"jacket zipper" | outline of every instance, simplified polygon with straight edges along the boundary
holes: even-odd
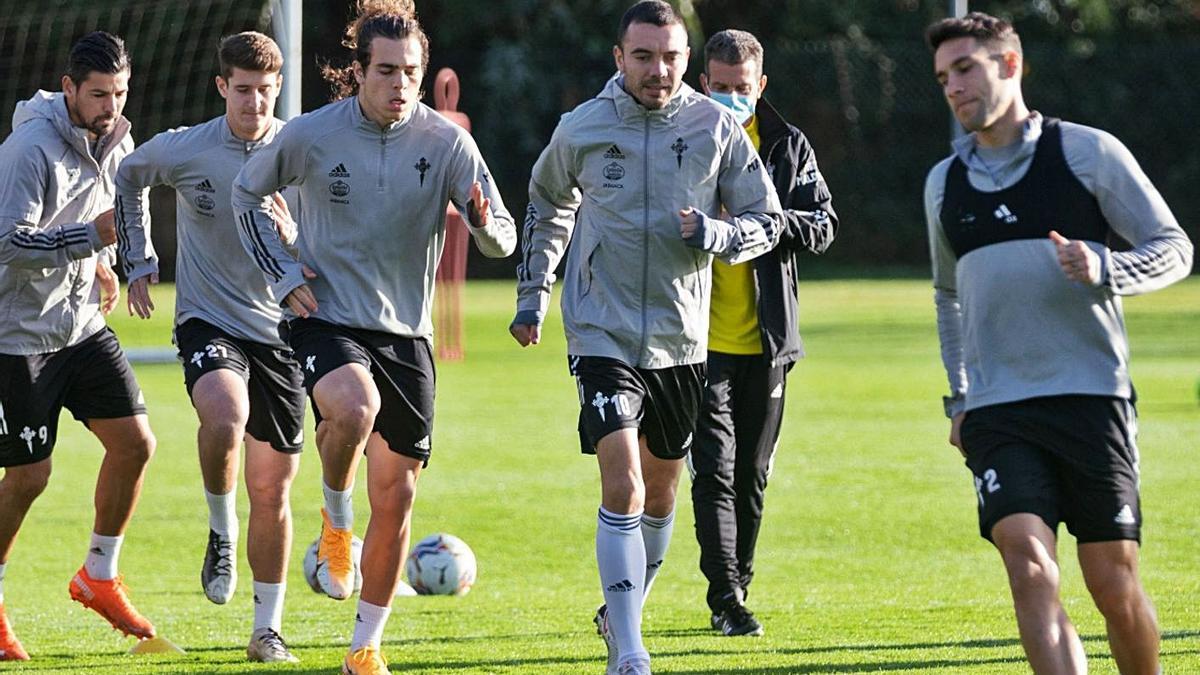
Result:
[[[650,182],[651,177],[649,155],[650,118],[646,115],[644,129],[643,154],[643,240],[642,249],[643,253],[642,276],[641,321],[641,330],[642,334],[641,347],[636,359],[639,366],[643,355],[647,352],[649,338],[647,323],[647,300],[648,274],[649,244]]]
[[[377,191],[381,193],[385,191],[384,184],[384,172],[386,164],[386,151],[387,131],[383,130],[380,137],[380,147],[377,187]]]

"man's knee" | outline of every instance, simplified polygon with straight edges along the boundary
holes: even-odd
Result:
[[[1058,593],[1060,580],[1060,570],[1054,554],[1054,537],[1052,531],[1038,518],[1029,514],[1019,514],[1001,520],[992,531],[993,538],[1003,560],[1014,597],[1018,600]]]
[[[1137,573],[1136,548],[1130,547],[1110,547],[1102,551],[1100,555],[1090,555],[1089,545],[1082,545],[1081,550],[1081,559],[1089,591],[1099,611],[1111,621],[1138,611],[1144,600],[1144,594]]]
[[[51,463],[49,459],[33,464],[7,468],[2,481],[3,487],[20,500],[29,503],[36,499],[47,487],[51,471]]]
[[[625,514],[643,511],[646,505],[647,494],[646,487],[639,476],[635,472],[631,471],[620,475],[604,477],[603,492],[603,503],[606,509],[615,513]]]
[[[373,514],[389,515],[393,517],[401,517],[411,509],[415,501],[416,491],[415,481],[409,479],[405,476],[397,476],[394,480],[390,480],[382,484],[375,484],[369,492],[369,500]]]
[[[259,512],[282,514],[287,505],[290,486],[290,481],[280,476],[264,476],[260,475],[255,477],[247,476],[246,480],[248,497],[252,509]]]
[[[106,453],[115,453],[128,461],[144,465],[150,461],[156,449],[156,438],[148,425],[143,422],[135,423],[123,433],[118,442],[105,444]]]
[[[331,405],[321,406],[321,414],[325,421],[342,430],[351,430],[366,436],[371,430],[380,408],[378,396],[364,396],[336,402]]]

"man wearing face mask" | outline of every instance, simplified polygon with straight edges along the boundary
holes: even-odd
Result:
[[[726,29],[712,36],[705,47],[705,71],[699,78],[705,93],[732,111],[749,136],[771,176],[783,206],[779,247],[747,264],[730,265],[720,259],[714,261],[709,333],[708,375],[689,464],[693,476],[692,493],[701,569],[709,583],[707,595],[712,627],[727,636],[763,634],[762,625],[743,604],[753,573],[753,558],[763,510],[764,493],[781,426],[787,373],[804,352],[797,327],[797,252],[804,250],[820,255],[832,244],[838,226],[829,191],[816,164],[815,154],[803,133],[785,121],[761,96],[766,86],[762,46],[750,32]]]
[[[703,388],[709,309],[710,263],[714,256],[731,262],[748,260],[769,251],[778,238],[779,201],[747,137],[729,111],[681,83],[689,53],[683,22],[667,2],[646,0],[631,7],[622,18],[613,52],[619,72],[596,97],[565,115],[532,171],[516,315],[509,330],[522,347],[538,343],[556,268],[571,238],[561,302],[571,371],[577,380],[580,402],[578,425],[582,452],[597,456],[602,486],[595,545],[604,602],[594,619],[609,648],[608,674],[649,674],[649,656],[641,640],[642,606],[665,556],[673,527],[676,485],[690,447]]]

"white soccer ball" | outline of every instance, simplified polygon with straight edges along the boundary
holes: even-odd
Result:
[[[318,564],[318,551],[320,539],[318,536],[307,549],[303,561],[303,570],[305,579],[312,590],[317,593],[324,593],[317,582]],[[363,543],[359,537],[352,536],[352,562],[355,574],[355,592],[361,591],[362,576],[360,563]]]
[[[465,595],[475,583],[477,571],[475,555],[467,544],[453,535],[440,533],[428,536],[416,544],[408,557],[406,568],[409,583],[420,595]]]

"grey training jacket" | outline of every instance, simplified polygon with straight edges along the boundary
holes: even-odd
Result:
[[[781,207],[774,186],[748,136],[728,110],[683,84],[662,110],[648,110],[623,89],[621,77],[613,77],[598,96],[564,115],[532,172],[521,262],[518,268],[517,323],[540,323],[548,305],[556,268],[570,240],[561,304],[570,355],[611,357],[638,368],[657,369],[702,362],[706,359],[711,281],[710,262],[714,254],[733,264],[768,252],[778,241]],[[705,214],[706,241],[701,249],[690,246],[681,238],[679,210],[691,206]],[[729,221],[718,220],[722,205],[731,216]]]
[[[120,116],[110,133],[100,139],[96,157],[89,150],[86,130],[72,126],[62,94],[39,91],[30,100],[18,103],[12,120],[13,132],[0,147],[0,354],[29,355],[58,351],[78,343],[101,330],[106,325],[99,309],[99,287],[94,283],[99,252],[112,264],[112,252],[101,245],[92,220],[113,205],[114,179],[119,163],[133,149],[129,120]]]
[[[232,182],[248,159],[272,141],[284,124],[277,119],[262,140],[251,142],[241,140],[231,131],[224,115],[197,126],[162,132],[136,149],[121,165],[117,175],[117,222],[120,234],[118,248],[129,282],[158,271],[158,261],[150,237],[150,218],[143,201],[151,186],[168,185],[176,191],[177,256],[175,326],[196,317],[235,337],[277,347],[283,346],[278,328],[283,313],[258,267],[241,253],[241,243],[231,201]],[[288,203],[294,218],[297,214],[298,199]]]
[[[431,316],[435,271],[444,246],[446,202],[451,202],[465,215],[472,183],[481,182],[484,197],[490,201],[491,223],[485,228],[467,227],[480,251],[488,257],[505,257],[515,249],[516,229],[473,139],[467,132],[423,104],[418,104],[408,118],[383,129],[363,115],[356,96],[330,104],[290,121],[271,144],[254,154],[234,181],[233,203],[244,247],[267,278],[275,297],[283,302],[291,291],[307,282],[320,305],[313,317],[338,325],[386,332],[400,336],[430,338],[433,331]],[[299,186],[301,211],[298,241],[299,262],[284,250],[270,216],[268,195],[284,186]],[[316,279],[304,280],[301,263],[314,270]]]

